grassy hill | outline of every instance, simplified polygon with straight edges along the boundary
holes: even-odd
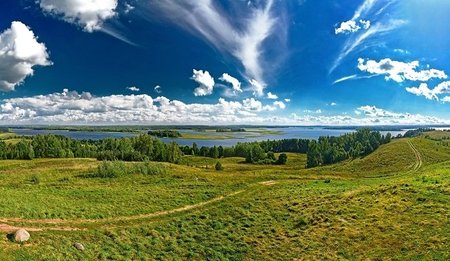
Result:
[[[0,230],[4,236],[0,243],[0,260],[146,260],[150,259],[163,260],[183,259],[284,260],[364,259],[449,260],[450,254],[450,151],[444,140],[432,139],[429,135],[411,139],[400,139],[385,145],[366,157],[329,166],[305,169],[306,155],[288,153],[288,164],[284,166],[245,164],[243,158],[228,158],[220,160],[225,169],[221,171],[214,171],[215,159],[187,156],[180,165],[165,164],[169,174],[159,175],[136,174],[110,179],[93,178],[88,176],[100,162],[87,159],[47,159],[28,161],[0,161]],[[31,240],[23,245],[10,242],[5,235],[16,227],[24,227],[31,231]],[[80,252],[71,245],[79,241],[87,248]]]

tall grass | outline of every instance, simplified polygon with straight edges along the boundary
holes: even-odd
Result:
[[[147,161],[138,163],[131,164],[127,164],[121,161],[103,161],[97,168],[91,176],[91,177],[106,178],[115,178],[123,176],[135,174],[152,175],[160,175],[167,174],[167,170],[165,166],[161,164],[156,163]]]

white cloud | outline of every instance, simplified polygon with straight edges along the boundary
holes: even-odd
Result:
[[[335,34],[343,34],[354,33],[358,31],[362,28],[366,30],[370,28],[371,24],[372,23],[368,20],[359,19],[363,16],[367,16],[368,14],[375,5],[377,2],[377,0],[365,0],[355,11],[354,15],[353,16],[350,20],[342,22],[338,28],[335,28]]]
[[[142,5],[148,9],[149,13],[153,13],[166,18],[178,25],[206,40],[219,50],[233,56],[239,60],[245,69],[246,78],[255,80],[265,85],[263,68],[264,60],[264,53],[263,42],[277,31],[277,37],[282,38],[284,34],[282,32],[286,31],[286,26],[281,19],[275,17],[273,7],[273,0],[268,0],[263,4],[254,5],[248,6],[249,10],[242,11],[242,13],[230,16],[224,14],[216,1],[204,0],[191,0],[181,1],[162,0],[146,2]]]
[[[448,124],[449,121],[430,116],[426,116],[419,114],[401,113],[393,112],[382,109],[375,106],[361,106],[354,112],[359,112],[367,117],[365,121],[371,122],[382,125],[384,124],[388,125],[397,124],[412,124],[416,125],[421,124]]]
[[[283,105],[277,103],[276,106],[268,105],[263,105],[261,101],[251,98],[246,99],[241,102],[237,101],[227,101],[221,97],[216,104],[201,104],[197,103],[187,104],[181,101],[168,99],[162,96],[155,98],[144,94],[140,95],[113,95],[97,97],[87,92],[80,93],[65,89],[63,92],[29,97],[7,99],[3,100],[0,106],[0,121],[5,124],[12,123],[118,123],[137,123],[160,124],[168,123],[191,124],[208,124],[212,122],[225,124],[230,123],[259,123],[268,120],[266,113],[282,109]]]
[[[210,95],[212,94],[215,83],[214,79],[210,74],[208,71],[198,70],[193,69],[193,76],[190,78],[199,84],[199,88],[198,86],[194,91],[194,95],[197,96],[205,96]]]
[[[275,101],[274,100],[273,105],[281,109],[285,109],[286,107],[285,103],[284,103],[281,101]]]
[[[288,103],[292,100],[287,98],[283,100],[286,102]]]
[[[274,99],[274,100],[278,99],[278,96],[277,95],[270,92],[267,93],[267,98],[270,99]]]
[[[253,79],[249,81],[251,85],[252,91],[253,89],[253,94],[256,96],[260,96],[260,97],[264,95],[264,90],[266,86],[262,83],[261,83],[254,79]]]
[[[231,84],[233,89],[234,94],[241,92],[242,92],[241,86],[241,82],[237,79],[226,73],[225,73],[218,79],[221,81],[226,82]]]
[[[85,31],[90,32],[101,30],[104,21],[110,19],[116,15],[117,0],[39,0],[41,9],[44,11],[60,18],[67,22],[81,26]]]
[[[413,81],[420,81],[424,82],[434,78],[441,79],[445,79],[448,77],[444,71],[434,69],[422,70],[418,70],[419,65],[420,65],[418,61],[409,62],[409,63],[394,61],[388,58],[383,59],[378,62],[373,60],[369,60],[365,61],[364,59],[360,58],[358,60],[358,68],[363,71],[373,74],[380,75],[385,75],[386,80],[392,80],[398,82],[402,82],[406,80]]]
[[[333,115],[329,116],[319,115],[318,111],[312,115],[299,116],[295,114],[288,116],[277,116],[270,113],[284,107],[282,103],[275,102],[271,105],[264,105],[259,101],[253,98],[249,98],[242,101],[230,101],[220,98],[217,103],[209,104],[193,103],[189,104],[176,100],[171,100],[162,96],[155,98],[144,94],[140,95],[113,95],[97,97],[87,92],[80,93],[65,89],[63,92],[29,97],[5,99],[0,103],[0,123],[5,124],[33,124],[37,123],[62,124],[187,124],[209,124],[213,122],[219,124],[254,124],[277,125],[372,125],[449,124],[449,120],[415,114],[390,112],[373,106],[362,106],[355,110],[356,117],[345,115]]]
[[[130,86],[132,87],[126,87],[126,89],[127,89],[134,92],[138,92],[141,90],[139,88],[135,86]]]
[[[335,34],[344,34],[353,33],[357,32],[362,29],[366,30],[370,28],[371,24],[371,22],[367,20],[361,20],[357,21],[353,20],[348,20],[350,21],[346,21],[342,22],[338,28],[335,28]]]
[[[370,28],[371,24],[372,23],[368,20],[361,20],[358,22],[360,22],[363,28],[364,29],[366,30]]]
[[[46,47],[43,43],[39,43],[37,38],[31,29],[21,22],[17,21],[12,22],[11,27],[0,34],[0,91],[10,91],[14,90],[16,86],[21,84],[27,76],[32,76],[34,72],[33,67],[36,66],[47,66],[52,64],[49,60],[49,55]]]
[[[352,20],[354,20],[358,19],[363,15],[364,15],[370,11],[374,6],[377,1],[378,0],[365,0],[357,9],[354,14],[352,18]]]
[[[135,9],[135,7],[128,3],[125,3],[125,8],[124,12],[127,14],[131,11]]]
[[[336,102],[332,102],[331,101],[330,106],[337,106],[337,103]]]
[[[316,109],[318,110],[306,110],[302,111],[305,113],[314,114],[321,114],[322,112],[322,110],[320,109]]]
[[[406,92],[407,91],[418,96],[423,96],[427,99],[431,100],[435,99],[436,100],[440,100],[439,96],[438,95],[446,93],[450,93],[450,81],[446,81],[439,84],[434,88],[430,89],[426,83],[422,83],[417,87],[410,87],[406,88]],[[444,97],[443,101],[446,102],[445,97]]]
[[[160,85],[156,85],[154,88],[154,91],[159,94],[162,93],[162,89]]]
[[[364,43],[366,43],[363,48],[366,48],[372,44],[367,43],[368,39],[373,38],[372,37],[390,32],[406,24],[407,22],[403,20],[396,19],[392,19],[386,22],[378,22],[373,25],[367,30],[362,33],[350,38],[346,40],[342,49],[330,68],[329,73],[333,72],[349,54],[353,53],[356,50]]]

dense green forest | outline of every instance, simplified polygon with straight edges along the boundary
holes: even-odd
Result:
[[[148,135],[154,136],[162,138],[164,137],[171,138],[177,138],[182,136],[181,133],[175,130],[150,130],[149,132],[148,130]]]
[[[317,141],[313,140],[308,143],[307,158],[307,167],[315,167],[321,165],[333,164],[350,158],[355,158],[365,156],[376,150],[379,146],[390,142],[392,138],[390,132],[385,136],[381,135],[379,131],[371,131],[368,129],[361,129],[355,132],[336,137],[320,137]]]
[[[178,163],[183,155],[191,155],[208,157],[217,159],[227,157],[243,157],[247,163],[264,164],[286,164],[287,156],[282,152],[307,153],[307,167],[312,167],[335,163],[343,160],[367,155],[375,150],[381,145],[387,143],[391,140],[391,135],[382,136],[379,132],[371,131],[367,129],[361,129],[356,132],[338,137],[320,137],[318,141],[303,139],[290,139],[245,143],[239,143],[231,147],[214,146],[210,147],[203,146],[199,148],[195,142],[192,146],[180,146],[173,142],[166,144],[157,138],[144,134],[129,138],[109,138],[101,140],[77,140],[62,136],[54,135],[39,135],[20,139],[17,143],[6,143],[0,140],[0,159],[64,158],[95,158],[99,160],[144,161],[153,161]],[[276,158],[274,153],[282,153]]]

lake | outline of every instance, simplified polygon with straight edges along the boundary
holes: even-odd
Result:
[[[321,127],[288,127],[284,128],[267,128],[267,130],[280,132],[277,134],[263,134],[250,130],[246,132],[223,133],[209,132],[198,132],[194,130],[177,130],[183,133],[190,133],[202,135],[208,134],[212,137],[225,135],[233,137],[230,139],[217,139],[203,140],[180,138],[161,138],[161,140],[167,143],[173,141],[180,145],[187,145],[191,146],[194,142],[199,146],[206,146],[210,147],[215,146],[220,146],[229,147],[241,142],[248,142],[268,140],[274,140],[298,138],[299,139],[317,139],[321,136],[338,136],[356,131],[353,129],[329,129]],[[12,129],[13,132],[20,136],[29,136],[51,134],[66,136],[75,139],[86,139],[97,140],[107,138],[115,138],[132,137],[138,135],[138,133],[114,132],[77,131],[59,130],[18,129]],[[394,136],[400,134],[404,134],[406,130],[389,132]],[[389,131],[380,131],[384,136]]]

